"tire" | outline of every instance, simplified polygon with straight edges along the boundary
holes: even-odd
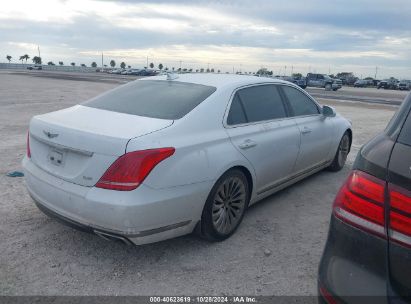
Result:
[[[242,220],[250,198],[249,184],[246,177],[242,171],[235,169],[233,169],[228,171],[219,178],[211,190],[204,207],[200,224],[200,236],[210,241],[222,241],[230,237],[235,232]],[[237,199],[233,201],[233,195]]]
[[[339,171],[344,167],[348,154],[350,150],[350,140],[351,142],[350,136],[347,131],[346,131],[342,137],[338,146],[338,148],[332,163],[331,164],[328,168],[331,171],[335,172]]]
[[[337,91],[339,89],[335,88],[334,87],[333,91]]]
[[[332,90],[332,85],[330,84],[326,84],[325,86],[325,90],[328,91]]]

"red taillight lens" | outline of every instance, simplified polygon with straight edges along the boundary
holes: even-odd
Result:
[[[394,241],[406,246],[411,247],[411,192],[397,186],[389,185],[390,193],[390,224],[389,222],[390,230],[390,238]]]
[[[103,175],[95,186],[99,188],[124,191],[128,191],[136,189],[144,180],[157,164],[174,154],[175,150],[174,148],[161,148],[157,149],[154,149],[130,152],[123,155],[115,161]]]
[[[340,190],[335,200],[333,210],[336,217],[352,225],[383,237],[385,237],[384,222],[384,202],[385,182],[361,171],[353,171]]]
[[[327,304],[337,304],[339,303],[334,296],[329,293],[323,286],[320,286],[319,289],[319,291],[321,295]]]
[[[30,135],[28,131],[27,134],[27,139],[26,143],[27,155],[28,158],[31,158],[30,143]]]

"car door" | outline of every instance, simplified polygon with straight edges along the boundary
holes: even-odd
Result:
[[[408,116],[402,128],[391,154],[388,169],[388,187],[389,209],[387,213],[388,217],[389,245],[389,265],[390,287],[394,290],[394,295],[407,296],[409,301],[411,294],[411,278],[410,274],[411,264],[411,113],[409,112]],[[404,102],[410,104],[411,98]],[[405,108],[409,110],[409,106]]]
[[[254,167],[256,176],[256,189],[258,194],[262,193],[269,190],[282,180],[290,176],[299,151],[300,137],[300,133],[295,121],[288,117],[288,112],[277,86],[272,84],[266,84],[242,88],[236,91],[233,96],[228,113],[226,121],[226,130],[233,144]]]
[[[329,161],[329,154],[331,147],[333,132],[333,127],[332,118],[327,118],[322,115],[320,106],[313,101],[306,93],[299,89],[286,85],[282,85],[281,88],[290,109],[290,112],[298,127],[301,134],[301,142],[298,157],[293,171],[297,174],[314,169],[323,165]]]

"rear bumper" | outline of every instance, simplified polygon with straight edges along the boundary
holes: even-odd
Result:
[[[329,234],[320,264],[318,277],[319,285],[322,288],[332,296],[336,298],[337,303],[387,303],[387,274],[386,270],[387,254],[386,240],[374,236],[346,224],[332,216]]]
[[[133,191],[115,191],[90,187],[86,187],[67,182],[51,175],[33,164],[29,159],[25,158],[23,162],[25,174],[27,189],[39,208],[45,213],[52,217],[56,218],[68,225],[83,231],[121,237],[135,244],[142,244],[155,242],[191,233],[201,217],[201,213],[208,194],[212,186],[212,182],[207,182],[164,189],[155,189],[142,185]]]

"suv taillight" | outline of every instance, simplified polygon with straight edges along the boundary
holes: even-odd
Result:
[[[157,164],[174,154],[175,150],[174,148],[161,148],[157,149],[154,149],[130,152],[123,155],[116,160],[108,169],[96,184],[95,187],[113,190],[128,191],[136,189],[144,180]]]
[[[364,172],[355,170],[350,175],[340,190],[334,202],[333,211],[335,216],[345,222],[358,228],[362,229],[379,236],[385,238],[384,202],[385,182]]]
[[[411,247],[411,192],[405,189],[389,184],[390,204],[390,211],[389,234],[391,240],[406,246]]]
[[[26,147],[27,153],[27,157],[30,158],[31,158],[30,143],[30,134],[28,130],[27,135]]]

